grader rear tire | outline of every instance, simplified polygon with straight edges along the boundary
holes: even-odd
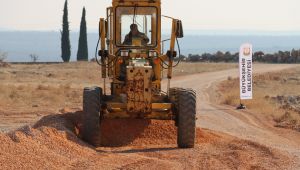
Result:
[[[196,119],[196,92],[190,89],[180,89],[178,95],[178,106],[179,104],[178,111],[178,132],[177,139],[178,147],[181,148],[193,148],[195,143],[196,133],[195,135]]]
[[[84,140],[94,146],[100,146],[101,142],[100,125],[100,111],[101,103],[102,89],[98,87],[93,87],[89,88],[84,88],[83,97],[83,110],[84,114],[83,121],[83,131],[82,135],[83,139]]]

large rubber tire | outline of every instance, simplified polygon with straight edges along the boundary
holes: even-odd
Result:
[[[89,88],[84,88],[83,95],[83,110],[84,114],[83,121],[83,132],[81,133],[83,140],[94,146],[100,146],[101,142],[100,125],[100,109],[101,105],[102,89],[98,87],[91,87]]]
[[[195,144],[196,132],[195,134],[196,128],[196,92],[191,89],[180,89],[178,93],[178,106],[179,104],[178,111],[178,132],[177,139],[178,147],[181,148],[193,148]]]

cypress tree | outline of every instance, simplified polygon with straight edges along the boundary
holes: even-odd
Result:
[[[79,43],[78,45],[77,60],[80,61],[88,61],[88,51],[87,36],[86,19],[85,20],[86,12],[85,8],[84,6],[82,13],[81,23],[80,28]]]
[[[63,18],[63,25],[62,23],[63,30],[61,32],[61,46],[62,54],[61,56],[63,61],[65,62],[69,62],[71,54],[71,48],[69,34],[69,30],[68,13],[68,1],[66,0],[64,5]]]

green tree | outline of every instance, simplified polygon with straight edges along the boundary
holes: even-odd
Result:
[[[86,17],[86,12],[85,8],[83,8],[81,21],[80,30],[79,40],[77,56],[77,60],[80,61],[88,61],[88,51],[87,34],[86,22],[85,15]]]
[[[69,62],[71,54],[71,48],[69,34],[70,31],[69,30],[68,13],[68,1],[66,0],[64,5],[63,18],[63,25],[62,23],[63,30],[61,32],[61,46],[62,54],[61,56],[63,61],[65,62]]]
[[[216,55],[215,53],[216,58],[216,62],[220,62],[224,61],[224,53],[220,51],[217,51]]]
[[[300,60],[297,58],[299,58],[298,54],[298,50],[292,49],[291,53],[291,57],[292,57],[295,63],[296,63]]]
[[[226,52],[225,53],[223,57],[225,59],[222,59],[226,62],[230,62],[234,60],[233,59],[232,54],[228,51]]]

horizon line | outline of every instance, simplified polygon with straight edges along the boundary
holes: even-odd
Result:
[[[204,29],[187,29],[184,31],[185,35],[217,35],[215,36],[227,35],[248,36],[246,35],[255,36],[290,36],[288,35],[295,36],[300,36],[300,30],[256,30],[236,29],[210,29],[212,30]],[[56,32],[60,33],[60,30],[24,30],[12,29],[0,28],[0,32]],[[89,29],[88,28],[87,33],[98,33],[97,29]],[[170,33],[169,29],[164,29],[163,31],[162,29],[162,34]],[[70,30],[70,33],[79,33],[79,30]]]

